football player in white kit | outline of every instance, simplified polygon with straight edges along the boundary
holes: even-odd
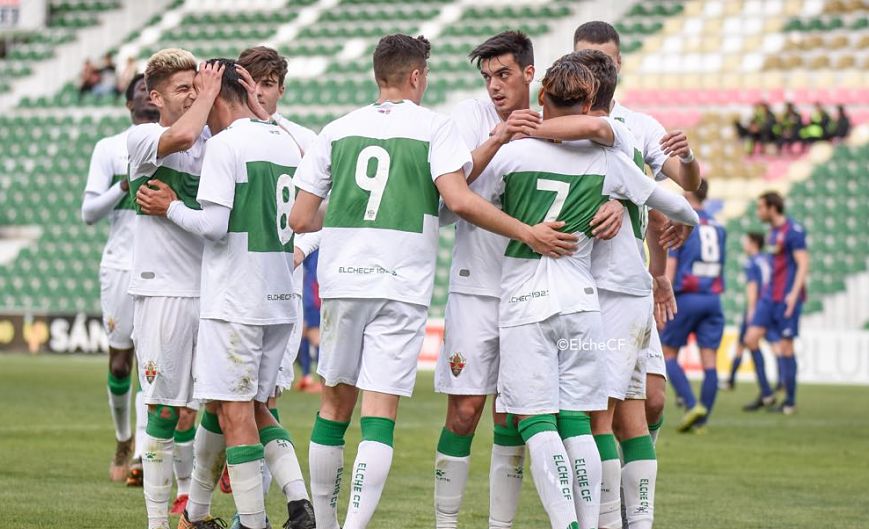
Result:
[[[94,148],[82,205],[82,220],[90,225],[108,217],[110,226],[108,239],[104,248],[100,265],[101,302],[104,326],[108,337],[109,353],[108,396],[117,444],[109,472],[111,481],[125,480],[131,465],[131,452],[133,464],[138,466],[137,476],[141,478],[141,450],[145,443],[143,438],[147,414],[141,391],[136,395],[136,436],[135,443],[130,427],[131,374],[134,351],[132,339],[133,315],[133,298],[127,292],[130,280],[135,213],[133,200],[129,193],[127,143],[129,129],[98,141]],[[159,111],[150,100],[143,74],[137,74],[126,89],[126,106],[130,113],[132,126],[159,120]]]
[[[213,59],[207,64],[223,66],[222,87],[208,118],[209,129],[215,132],[206,149],[197,200],[202,209],[188,207],[164,186],[157,192],[144,192],[154,213],[163,214],[176,225],[205,239],[202,270],[202,305],[198,341],[202,348],[196,357],[194,397],[206,401],[217,412],[226,447],[226,462],[233,486],[233,493],[241,529],[264,529],[266,525],[262,466],[267,463],[286,498],[289,519],[283,526],[296,529],[314,529],[314,516],[289,433],[279,425],[265,404],[274,394],[280,366],[297,317],[293,283],[293,234],[288,221],[294,195],[292,177],[301,159],[301,152],[258,104],[256,114],[248,104],[257,102],[254,83],[248,76],[247,89],[233,60]],[[197,447],[197,463],[191,497],[179,527],[188,528],[216,525],[209,513],[211,493],[216,480],[219,458],[214,456],[217,438],[208,434]],[[256,119],[257,114],[270,120]]]
[[[555,231],[561,224],[542,223],[534,228],[509,217],[468,189],[466,178],[472,163],[471,154],[462,143],[451,120],[419,106],[427,85],[429,41],[398,34],[382,37],[373,55],[374,72],[380,91],[377,103],[361,108],[326,126],[299,169],[299,193],[292,214],[293,229],[302,232],[324,228],[318,271],[322,304],[322,339],[318,373],[325,379],[320,410],[313,429],[310,448],[311,484],[318,529],[338,529],[336,506],[342,472],[344,436],[355,406],[359,389],[363,390],[361,417],[362,436],[352,473],[352,490],[344,529],[366,528],[377,506],[392,462],[393,435],[399,399],[412,393],[433,283],[438,234],[438,197],[460,216],[501,234],[522,240],[543,254],[556,255],[573,251],[573,236]],[[327,194],[331,197],[325,217],[317,210]]]
[[[143,453],[143,485],[150,529],[168,528],[168,505],[176,447],[175,432],[184,409],[191,424],[186,429],[190,439],[184,438],[186,483],[192,470],[194,402],[192,396],[192,366],[199,320],[199,296],[202,241],[164,218],[141,214],[136,216],[132,274],[129,291],[134,297],[134,340],[140,380],[149,410],[146,434],[147,446]],[[194,56],[186,50],[171,48],[159,51],[150,58],[146,66],[145,79],[150,98],[160,111],[160,123],[138,125],[129,132],[127,140],[129,156],[130,193],[134,197],[143,188],[167,186],[189,204],[194,205],[207,132],[204,128],[209,110],[220,89],[220,73],[216,67],[203,67],[197,74]],[[137,200],[137,208],[140,213],[142,204]]]
[[[498,305],[501,288],[501,264],[507,239],[457,218],[448,211],[442,211],[441,225],[456,221],[456,234],[445,319],[444,342],[435,373],[435,391],[448,394],[447,415],[436,450],[435,495],[436,528],[443,529],[456,527],[469,469],[471,443],[488,395],[496,394],[499,353],[498,330]],[[483,194],[490,182],[478,177],[498,150],[518,133],[535,128],[541,122],[538,113],[529,109],[529,88],[535,74],[532,41],[522,32],[507,31],[487,39],[468,55],[476,64],[485,82],[489,98],[485,100],[471,99],[459,103],[452,113],[460,137],[472,153],[474,164],[469,180],[471,189]],[[517,429],[503,414],[496,414],[490,472],[490,503],[489,528],[511,528],[518,504],[524,463],[525,445]],[[584,138],[612,145],[613,135],[608,124],[598,119],[588,119],[584,127],[574,125],[575,130]],[[614,217],[615,223],[601,222],[611,204],[607,203],[593,220],[597,237],[610,237],[617,231],[620,214]]]
[[[683,198],[655,186],[623,152],[586,142],[555,143],[545,140],[527,139],[512,142],[500,150],[483,173],[494,172],[498,184],[491,192],[491,197],[500,197],[504,211],[524,221],[565,220],[565,230],[579,235],[579,249],[573,255],[557,260],[539,256],[517,242],[507,244],[503,266],[499,324],[502,353],[498,381],[500,403],[518,419],[518,427],[531,452],[534,481],[554,529],[572,527],[597,528],[596,490],[585,485],[592,464],[600,458],[586,420],[584,429],[578,418],[586,413],[607,409],[610,383],[607,367],[618,341],[605,334],[595,281],[592,272],[592,245],[600,243],[592,238],[590,221],[609,197],[631,200],[634,204],[655,206],[682,223],[696,224],[697,216]],[[599,84],[591,71],[572,54],[557,60],[544,76],[540,98],[546,120],[588,113]],[[632,231],[623,249],[642,267]],[[643,324],[649,326],[650,310],[646,307]],[[631,136],[623,127],[620,136]]]
[[[672,179],[685,190],[696,190],[700,184],[699,164],[695,159],[686,136],[680,130],[668,132],[651,116],[628,109],[614,100],[610,112],[611,116],[624,122],[635,136],[642,150],[644,162],[649,165],[656,180]],[[654,441],[662,423],[666,383],[666,370],[657,329],[653,329],[648,353],[646,392],[646,418]],[[592,21],[578,27],[574,35],[574,50],[597,49],[607,54],[615,62],[617,70],[621,68],[620,39],[618,33],[610,24],[602,21]],[[654,281],[656,289],[673,290],[664,276],[655,276]],[[684,232],[680,236],[682,243],[687,236]]]

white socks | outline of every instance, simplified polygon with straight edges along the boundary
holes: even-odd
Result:
[[[573,487],[573,474],[566,451],[557,431],[553,430],[535,432],[528,438],[523,432],[531,457],[531,468],[535,486],[545,509],[549,516],[552,529],[566,529],[577,526],[577,520],[572,493]],[[521,432],[525,422],[537,418],[525,419],[520,426]]]
[[[525,456],[525,444],[511,446],[493,444],[492,451],[489,480],[490,492],[489,515],[489,529],[507,529],[511,528],[518,506],[524,472]]]
[[[602,529],[622,529],[620,488],[621,486],[621,463],[619,459],[602,460],[602,471],[601,492],[599,526]]]
[[[133,459],[138,459],[142,457],[143,449],[147,443],[146,436],[147,419],[148,411],[147,406],[144,401],[144,393],[140,390],[136,392],[135,402],[136,414],[136,423]]]
[[[589,434],[570,437],[563,440],[574,474],[574,503],[578,518],[580,529],[597,529],[600,510],[602,474],[602,463],[593,436]]]
[[[184,441],[183,442],[176,440],[174,446],[174,457],[173,466],[176,482],[177,480],[177,489],[176,496],[180,496],[189,494],[191,478],[194,464],[194,440]]]
[[[173,450],[174,440],[156,438],[150,435],[146,435],[146,446],[143,459],[143,488],[149,524],[149,529],[168,529],[168,505],[172,486],[173,470]]]
[[[309,499],[297,457],[292,443],[286,439],[276,439],[267,443],[264,448],[266,463],[274,480],[281,489],[288,502],[303,499]],[[283,428],[275,427],[284,432]],[[268,489],[264,487],[264,493]]]
[[[116,394],[111,391],[111,388],[108,389],[109,404],[117,441],[126,441],[130,439],[132,435],[130,423],[130,412],[131,390],[128,386],[127,392],[120,394]]]
[[[350,478],[350,497],[347,515],[342,529],[363,529],[368,525],[379,503],[392,462],[393,452],[393,447],[378,441],[364,440],[359,445],[357,455]]]
[[[213,427],[206,418],[210,414],[206,411],[203,422],[197,430],[194,442],[194,464],[187,508],[188,518],[191,522],[204,520],[210,513],[210,507],[213,491],[222,471],[225,460],[225,439],[223,433],[216,433],[203,426]]]
[[[450,456],[437,451],[435,462],[435,493],[434,497],[436,524],[436,529],[456,529],[458,522],[458,515],[462,502],[464,490],[468,479],[470,456],[458,457]]]
[[[264,529],[266,525],[266,517],[262,484],[263,458],[233,464],[228,462],[227,466],[233,490],[233,497],[241,524],[251,529]],[[236,446],[228,449],[228,461],[232,460],[231,451],[238,448],[248,448],[248,446]],[[262,455],[262,446],[258,444],[260,453]]]
[[[317,529],[338,529],[337,510],[337,502],[340,491],[344,466],[344,446],[328,446],[318,444],[312,441],[309,446],[309,466],[311,485],[312,502],[314,509]]]
[[[656,455],[651,437],[647,435],[629,439],[621,443],[625,461],[622,471],[622,484],[624,492],[626,517],[628,524],[628,529],[651,529],[654,517],[654,500],[657,470]]]

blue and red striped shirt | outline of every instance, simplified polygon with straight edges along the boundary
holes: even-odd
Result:
[[[806,240],[806,230],[789,216],[781,226],[772,228],[767,240],[772,265],[771,282],[763,289],[762,298],[771,300],[775,302],[783,302],[788,293],[792,290],[796,275],[797,269],[794,252],[807,249]],[[800,293],[800,301],[804,301],[806,296],[804,287]]]
[[[683,246],[677,249],[670,251],[669,255],[677,260],[677,264],[673,287],[675,293],[690,293],[721,294],[724,290],[724,272],[726,237],[726,232],[723,226],[704,210],[697,210],[699,218],[699,223]]]

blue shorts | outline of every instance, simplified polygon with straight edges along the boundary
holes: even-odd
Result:
[[[745,343],[745,337],[749,323],[748,319],[747,314],[744,314],[742,320],[739,331],[738,343],[744,345]],[[766,328],[765,335],[765,340],[769,343],[774,343],[779,342],[780,338],[776,330],[771,328]]]
[[[718,349],[723,335],[725,320],[719,294],[709,294],[684,293],[675,295],[678,309],[675,318],[666,325],[660,336],[663,347],[680,348],[687,344],[688,336],[694,332],[699,348]]]
[[[769,335],[772,334],[776,336],[780,339],[791,339],[796,338],[799,334],[799,321],[801,313],[802,302],[797,302],[793,313],[789,318],[785,317],[786,304],[784,301],[776,302],[769,299],[762,299],[758,301],[753,319],[750,325],[752,326],[765,328],[769,341]]]

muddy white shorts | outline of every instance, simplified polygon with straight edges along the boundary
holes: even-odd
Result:
[[[202,319],[199,328],[199,350],[194,367],[194,398],[202,400],[235,401],[244,402],[254,400],[265,403],[274,394],[280,368],[294,324],[252,325],[213,319]]]

